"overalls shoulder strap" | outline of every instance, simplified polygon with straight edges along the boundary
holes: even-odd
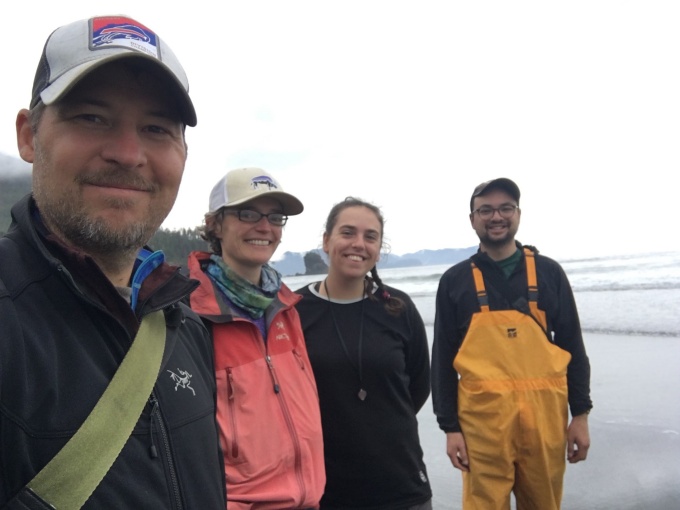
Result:
[[[477,298],[482,312],[489,312],[489,305],[488,296],[485,289],[485,285],[482,273],[481,272],[474,262],[471,262],[471,266],[475,285],[477,294]]]
[[[525,256],[529,303],[529,309],[532,315],[539,323],[546,332],[547,330],[547,320],[544,312],[538,308],[538,288],[535,257],[534,253],[530,248],[523,248]],[[489,302],[482,273],[475,263],[471,261],[471,265],[478,301],[480,306],[481,312],[489,312]],[[500,291],[510,290],[509,285],[505,285]],[[514,298],[508,298],[509,302],[515,302]]]
[[[525,247],[524,249],[527,273],[528,292],[529,300],[529,307],[533,316],[537,319],[545,331],[547,331],[547,322],[545,312],[538,308],[538,288],[535,255],[531,249]]]

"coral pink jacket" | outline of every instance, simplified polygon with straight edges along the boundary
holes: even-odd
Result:
[[[191,296],[191,306],[202,318],[212,332],[214,346],[217,389],[217,417],[225,462],[228,510],[275,510],[318,507],[325,486],[325,476],[321,425],[317,390],[303,337],[299,317],[294,305],[300,298],[284,285],[266,312],[267,338],[265,342],[257,326],[248,319],[235,314],[203,270],[209,260],[209,253],[193,252],[189,258],[190,275],[202,284]]]

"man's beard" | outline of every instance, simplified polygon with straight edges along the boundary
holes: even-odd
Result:
[[[513,235],[507,234],[501,238],[492,238],[488,235],[481,236],[480,239],[481,243],[489,247],[499,248],[514,242]]]
[[[152,193],[157,192],[157,186],[149,183],[137,174],[117,168],[109,168],[78,177],[68,190],[60,195],[49,189],[51,182],[43,178],[45,173],[55,171],[44,158],[42,151],[36,150],[36,163],[41,162],[40,168],[37,173],[34,169],[33,193],[42,218],[50,230],[69,244],[89,254],[106,259],[112,262],[119,258],[127,258],[137,252],[152,236],[165,218],[167,211],[155,204],[139,222],[131,222],[115,227],[105,218],[90,215],[80,193],[80,187],[84,184],[96,185],[117,184],[128,184]],[[122,212],[133,204],[124,199],[111,199],[107,205],[112,209],[118,209]]]
[[[518,229],[511,224],[507,224],[507,232],[501,237],[492,237],[489,233],[485,231],[483,235],[479,235],[480,241],[485,246],[492,248],[501,248],[510,244],[514,244],[514,241],[517,230]]]
[[[49,227],[54,230],[57,235],[63,236],[68,243],[90,254],[106,256],[108,258],[127,255],[138,250],[150,239],[157,227],[146,222],[129,224],[116,229],[112,228],[108,221],[102,218],[92,218],[83,213],[80,208],[67,201],[58,201],[52,204],[38,201],[41,215]]]

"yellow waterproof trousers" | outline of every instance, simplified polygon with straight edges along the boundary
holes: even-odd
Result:
[[[532,317],[515,310],[490,311],[485,305],[474,315],[464,341],[454,361],[454,366],[460,375],[458,413],[468,452],[470,472],[463,474],[463,510],[510,510],[510,493],[514,491],[518,510],[558,510],[561,502],[566,451],[567,399],[566,369],[571,357],[569,353],[552,344],[541,327]],[[537,289],[532,258],[527,257],[530,289]],[[483,279],[478,269],[473,267],[478,295],[485,295]],[[534,316],[545,326],[545,317],[533,300],[530,304]]]

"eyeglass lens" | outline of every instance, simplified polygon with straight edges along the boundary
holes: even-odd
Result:
[[[480,207],[477,211],[480,217],[481,218],[486,220],[492,218],[495,212],[498,211],[501,217],[505,219],[508,219],[513,216],[518,206],[512,205],[504,205],[498,208],[494,208],[487,206]]]
[[[263,214],[257,211],[246,209],[238,211],[238,218],[242,221],[250,223],[257,223],[263,216],[267,218],[267,221],[271,224],[275,226],[284,226],[287,220],[287,216],[281,213],[275,213]]]

